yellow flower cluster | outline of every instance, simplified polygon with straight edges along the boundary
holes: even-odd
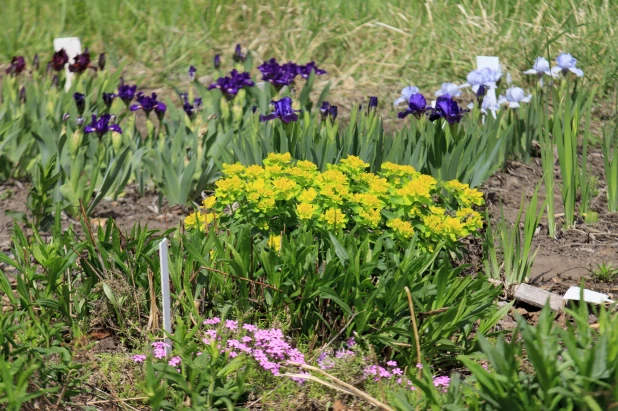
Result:
[[[373,234],[391,233],[394,238],[405,242],[417,235],[421,243],[432,249],[432,245],[444,240],[452,242],[474,233],[482,227],[483,222],[480,214],[471,207],[484,204],[482,193],[458,181],[441,182],[430,176],[421,174],[411,166],[383,163],[377,174],[367,172],[369,165],[357,157],[349,156],[336,165],[329,165],[322,173],[310,161],[293,161],[289,153],[268,155],[263,166],[254,165],[246,167],[238,163],[223,165],[223,176],[216,184],[215,195],[203,200],[203,210],[188,216],[185,221],[186,227],[205,226],[219,218],[223,225],[232,221],[247,222],[263,232],[277,233],[303,226],[326,230],[334,230],[358,228],[355,232]],[[269,245],[276,249],[276,236],[270,234]]]

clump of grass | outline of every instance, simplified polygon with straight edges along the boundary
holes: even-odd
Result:
[[[339,92],[347,91],[347,97],[358,96],[361,89],[367,92],[400,87],[411,82],[422,88],[438,88],[441,81],[463,81],[467,72],[473,68],[476,55],[496,55],[519,82],[522,70],[530,68],[536,56],[571,51],[586,71],[586,80],[601,87],[610,86],[618,71],[618,31],[614,29],[618,6],[616,2],[556,0],[550,3],[521,0],[458,2],[435,0],[430,2],[363,0],[271,0],[267,5],[255,0],[243,0],[238,2],[197,0],[188,2],[121,0],[93,0],[74,4],[32,0],[27,8],[18,0],[6,0],[0,18],[3,27],[1,57],[7,63],[14,54],[25,54],[30,60],[35,53],[48,54],[53,37],[78,36],[94,52],[105,51],[113,66],[124,60],[134,76],[149,80],[159,87],[161,80],[185,74],[190,63],[198,67],[198,76],[204,76],[211,67],[214,54],[221,53],[227,68],[234,45],[239,43],[255,52],[258,59],[273,57],[284,60],[305,61],[313,58],[335,79]],[[531,85],[537,79],[527,78]]]
[[[608,283],[608,282],[612,282],[618,278],[618,269],[614,265],[610,263],[603,262],[598,264],[596,268],[592,270],[592,274],[597,280]]]

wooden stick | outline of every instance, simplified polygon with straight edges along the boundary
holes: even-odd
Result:
[[[395,411],[387,405],[379,401],[368,394],[349,384],[348,384],[319,368],[311,366],[306,364],[302,364],[297,362],[288,361],[287,364],[301,368],[307,370],[313,371],[321,374],[332,381],[340,385],[346,389],[350,392],[364,399],[368,402],[377,407],[387,411]],[[298,374],[301,376],[298,378],[303,378],[303,374]]]
[[[116,399],[104,400],[90,401],[85,403],[79,404],[74,404],[72,405],[79,406],[87,406],[97,404],[109,403],[118,402],[125,402],[130,401],[145,400],[149,398],[147,397],[131,397],[133,398]]]
[[[417,364],[422,364],[420,340],[417,327],[414,309],[413,303],[411,295],[409,288],[405,285],[404,289],[407,295],[408,302],[410,310],[411,316],[411,320],[413,328],[416,345],[417,353]],[[418,378],[420,379],[422,376],[420,367],[418,370]]]

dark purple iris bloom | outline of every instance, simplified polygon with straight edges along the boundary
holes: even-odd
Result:
[[[477,99],[480,101],[485,96],[487,91],[487,87],[484,85],[480,85],[476,93]]]
[[[130,86],[125,84],[121,84],[118,89],[118,94],[117,96],[128,106],[133,99],[135,95],[135,93],[137,89],[137,85]]]
[[[135,104],[130,107],[131,111],[143,110],[146,114],[147,118],[154,109],[159,102],[157,101],[157,97],[156,93],[152,93],[150,97],[140,92],[138,92],[136,97],[138,104]]]
[[[238,63],[240,62],[244,62],[246,58],[246,57],[242,52],[240,44],[237,44],[235,48],[235,51],[233,56],[233,60]]]
[[[338,112],[338,107],[334,105],[331,105],[329,109],[329,115],[332,121],[333,121],[337,118]]]
[[[277,118],[281,119],[284,123],[288,123],[291,121],[297,121],[298,117],[297,112],[301,112],[301,110],[294,110],[292,107],[292,99],[289,97],[285,97],[278,101],[273,100],[271,103],[274,108],[274,112],[268,115],[260,115],[260,121],[265,121],[272,120]]]
[[[193,65],[190,65],[188,72],[189,80],[191,82],[195,81],[196,74],[197,70]]]
[[[217,53],[214,57],[214,67],[215,69],[219,69],[220,65],[220,55],[218,54]]]
[[[11,60],[11,64],[10,66],[6,71],[7,74],[12,75],[19,75],[26,68],[26,64],[25,60],[23,56],[16,56]]]
[[[195,109],[193,105],[188,102],[190,101],[186,100],[185,99],[183,106],[183,108],[185,112],[190,119],[193,119],[195,115]]]
[[[64,49],[60,49],[60,50],[54,53],[50,62],[51,63],[51,67],[56,71],[60,71],[64,69],[65,65],[68,63],[69,59],[68,55]]]
[[[197,96],[194,100],[193,104],[194,108],[196,111],[200,111],[201,110],[203,105],[203,101],[202,98],[198,97]]]
[[[106,58],[105,53],[101,53],[99,56],[98,61],[98,68],[102,71],[104,70],[106,63]]]
[[[216,82],[211,84],[208,88],[210,90],[218,87],[228,100],[233,99],[241,88],[254,86],[254,82],[252,81],[249,73],[238,73],[238,71],[233,69],[228,76],[219,78]]]
[[[369,101],[368,108],[369,110],[377,108],[378,104],[378,100],[377,96],[370,96]]]
[[[459,107],[456,101],[449,96],[442,96],[437,99],[435,108],[433,108],[428,120],[432,121],[432,122],[440,118],[446,119],[449,124],[459,123],[464,113],[469,110],[464,110]]]
[[[323,120],[324,119],[328,116],[328,115],[330,107],[330,103],[327,101],[323,101],[320,107],[320,112]]]
[[[398,113],[398,118],[402,119],[411,114],[418,118],[427,110],[426,105],[426,99],[422,94],[418,93],[413,93],[410,97],[408,101],[408,108],[404,111]]]
[[[69,65],[69,71],[71,72],[80,74],[87,70],[90,66],[90,54],[87,47],[84,52],[74,57],[74,63]]]
[[[84,94],[77,92],[75,92],[73,96],[76,106],[78,112],[80,116],[82,115],[85,109],[85,98]]]
[[[304,65],[301,65],[297,66],[297,73],[306,80],[310,75],[313,70],[314,71],[316,76],[317,75],[322,75],[327,73],[325,70],[318,68],[316,64],[312,61]]]
[[[96,115],[92,113],[92,122],[83,129],[86,134],[94,133],[93,132],[97,134],[99,138],[100,138],[109,131],[114,131],[120,133],[122,133],[120,126],[116,124],[109,124],[112,117],[110,114],[103,114],[97,119]]]
[[[33,61],[33,69],[36,71],[38,71],[40,66],[40,61],[38,53],[36,54],[35,55]]]
[[[163,102],[159,102],[155,105],[154,110],[160,122],[162,120],[165,114],[166,110],[166,106]]]
[[[102,96],[104,102],[107,108],[109,109],[111,106],[115,97],[117,97],[117,95],[113,93],[103,93]]]
[[[262,79],[271,83],[277,88],[281,88],[284,86],[288,86],[293,83],[295,78],[298,73],[298,66],[291,62],[281,65],[277,62],[275,58],[271,58],[270,60],[266,61],[258,67],[262,74]]]

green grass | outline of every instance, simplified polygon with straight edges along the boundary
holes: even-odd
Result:
[[[175,2],[160,0],[91,0],[85,1],[5,0],[0,18],[3,29],[0,39],[2,57],[7,63],[14,54],[25,54],[30,60],[36,51],[47,62],[54,37],[77,36],[94,52],[105,51],[111,64],[128,63],[130,77],[143,80],[142,85],[159,87],[183,74],[191,63],[198,67],[198,75],[209,73],[213,55],[220,52],[228,62],[234,44],[239,43],[255,52],[259,59],[273,57],[303,61],[314,59],[327,69],[338,93],[359,100],[371,93],[384,94],[384,86],[391,92],[412,82],[431,93],[442,81],[463,81],[468,71],[474,68],[475,55],[497,55],[517,82],[521,71],[529,68],[537,55],[550,55],[553,59],[561,51],[569,51],[577,58],[589,81],[601,85],[601,91],[609,91],[618,72],[618,32],[614,26],[618,12],[618,4],[610,0],[556,1],[551,2],[526,0],[460,1],[437,0],[430,2],[399,0],[382,1],[348,0],[271,0],[266,4],[255,0],[233,1],[182,0]]]

